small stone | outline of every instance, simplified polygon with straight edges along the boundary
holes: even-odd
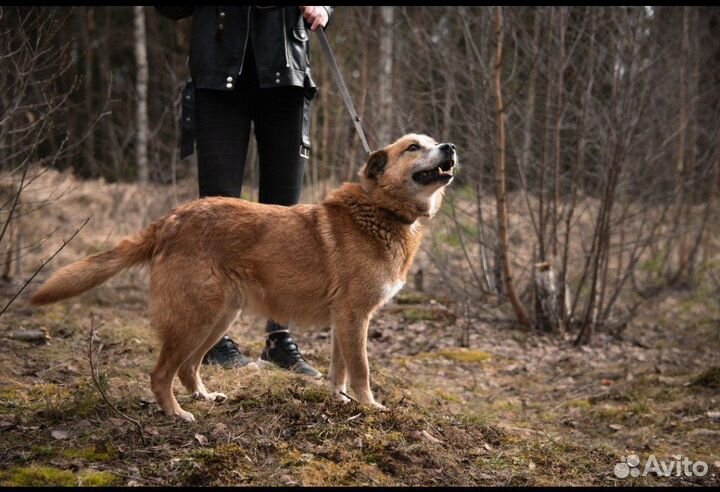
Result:
[[[201,445],[204,446],[208,444],[208,438],[203,435],[198,433],[194,435],[195,440]]]
[[[50,433],[52,437],[57,440],[61,440],[68,439],[70,435],[69,432],[65,431],[58,430],[54,430]]]
[[[85,419],[81,419],[83,420],[78,421],[75,427],[80,430],[84,430],[88,429],[92,427],[92,425],[89,420]]]

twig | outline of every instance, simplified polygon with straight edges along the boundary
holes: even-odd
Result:
[[[359,401],[349,395],[345,392],[341,391],[339,391],[339,395],[340,394],[345,397],[357,403],[361,403]]]
[[[89,221],[91,216],[86,218],[82,225],[66,240],[63,240],[63,244],[52,254],[52,256],[42,263],[28,279],[18,291],[8,302],[2,310],[0,310],[0,317],[5,312],[14,301],[24,290],[27,286],[39,273],[56,255],[60,253],[69,242],[73,240],[76,235],[82,230]]]
[[[119,410],[109,399],[105,391],[99,381],[93,358],[93,342],[96,337],[97,328],[101,326],[95,327],[94,314],[91,312],[90,329],[90,334],[88,344],[88,359],[90,366],[92,379],[97,389],[108,406],[118,415],[125,420],[135,425],[141,438],[143,445],[147,445],[142,426],[138,421],[128,416]]]
[[[161,484],[165,483],[163,480],[152,477],[145,478],[137,476],[130,475],[113,470],[111,473],[118,476],[129,479],[134,480],[142,481],[150,483]]]

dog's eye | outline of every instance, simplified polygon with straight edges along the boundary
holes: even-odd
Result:
[[[408,151],[415,151],[420,150],[421,147],[417,144],[412,144],[405,150]]]

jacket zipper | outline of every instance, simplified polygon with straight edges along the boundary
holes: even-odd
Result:
[[[238,73],[239,77],[242,73],[247,46],[250,34],[250,28],[251,6],[248,6],[247,26],[246,31],[246,37],[244,43],[243,52],[242,56],[240,69]]]
[[[280,12],[282,13],[283,27],[283,33],[284,45],[285,53],[286,67],[290,67],[289,60],[288,50],[287,35],[286,22],[284,9]]]

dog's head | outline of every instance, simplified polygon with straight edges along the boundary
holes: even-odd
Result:
[[[452,181],[457,159],[454,145],[449,143],[438,144],[435,140],[425,135],[417,134],[407,134],[384,148],[371,153],[368,161],[359,171],[362,185],[378,204],[412,220],[420,216],[433,216],[439,209],[445,187]]]

